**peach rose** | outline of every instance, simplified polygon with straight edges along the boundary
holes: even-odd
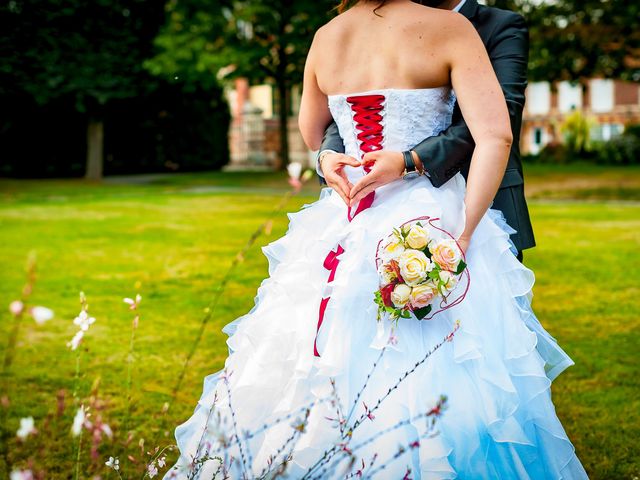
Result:
[[[415,308],[422,308],[427,306],[433,299],[438,293],[437,288],[435,284],[431,282],[426,282],[428,283],[418,285],[412,288],[410,299],[411,305]]]
[[[444,270],[456,271],[459,263],[462,258],[461,252],[456,243],[453,239],[445,239],[437,242],[430,247],[430,251],[432,254],[432,260],[438,264]]]

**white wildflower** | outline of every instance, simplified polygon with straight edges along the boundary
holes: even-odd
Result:
[[[69,347],[73,350],[76,350],[80,343],[84,335],[84,331],[83,330],[79,330],[74,336],[71,341],[68,342],[67,345]]]
[[[290,177],[296,180],[299,180],[301,176],[302,172],[302,164],[298,162],[292,162],[287,165],[287,170]]]
[[[86,419],[85,410],[83,404],[78,410],[74,418],[73,423],[71,430],[73,436],[77,437],[81,432]]]
[[[159,458],[158,459],[157,461],[158,467],[163,468],[166,464],[166,458],[167,457],[163,456]]]
[[[94,317],[89,316],[86,310],[82,310],[78,316],[74,319],[73,323],[79,327],[83,331],[87,331],[92,324],[96,321]]]
[[[113,470],[118,471],[120,468],[119,463],[119,459],[114,457],[110,456],[108,461],[104,463],[106,466],[113,469]]]
[[[131,310],[135,310],[139,305],[141,301],[141,297],[142,298],[140,294],[137,294],[135,298],[135,299],[128,298],[124,298],[123,301],[129,305]]]
[[[24,440],[31,434],[35,434],[36,430],[34,425],[34,421],[33,417],[27,417],[20,420],[20,427],[16,434],[19,439]]]
[[[30,309],[31,315],[37,324],[41,325],[50,320],[54,317],[54,313],[51,309],[41,306],[36,306]]]

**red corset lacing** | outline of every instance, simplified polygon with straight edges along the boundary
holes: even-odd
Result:
[[[360,132],[356,135],[360,143],[360,151],[364,154],[382,149],[383,131],[381,110],[383,109],[384,95],[364,95],[362,96],[352,96],[345,98],[354,113],[355,128]],[[334,250],[330,251],[324,261],[323,266],[330,272],[327,283],[331,283],[334,279],[339,262],[339,257],[344,251],[343,245],[338,244]],[[359,201],[355,212],[351,213],[351,207],[348,208],[347,216],[350,223],[358,214],[371,206],[376,195],[374,190]],[[320,304],[319,315],[314,343],[314,355],[319,357],[320,355],[317,349],[317,341],[318,335],[330,297],[324,297]],[[363,168],[366,175],[371,169],[371,165],[364,164]]]

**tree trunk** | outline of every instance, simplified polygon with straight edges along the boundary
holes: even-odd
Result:
[[[90,119],[88,123],[87,134],[87,146],[86,169],[85,178],[91,180],[101,180],[103,176],[103,163],[104,157],[103,153],[104,145],[104,141],[103,122],[92,119]]]
[[[289,162],[289,143],[288,120],[288,114],[289,110],[288,105],[289,92],[287,82],[283,79],[277,80],[278,97],[279,133],[280,151],[278,169],[285,170]]]

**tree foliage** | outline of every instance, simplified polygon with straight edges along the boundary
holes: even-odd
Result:
[[[133,97],[154,86],[153,81],[144,71],[140,60],[151,54],[151,42],[162,22],[164,11],[160,3],[141,0],[94,0],[90,2],[75,0],[11,0],[0,7],[0,60],[1,94],[24,92],[41,104],[63,97],[72,97],[78,110],[92,113],[112,99]]]
[[[172,0],[168,3],[169,21],[155,42],[160,52],[145,64],[151,72],[173,78],[182,76],[205,85],[222,78],[246,77],[253,83],[271,82],[276,88],[279,121],[281,166],[286,165],[288,154],[288,136],[287,119],[290,112],[290,88],[302,81],[305,60],[314,32],[332,17],[333,1],[321,0],[312,2],[301,0]]]
[[[521,12],[526,18],[529,24],[531,41],[530,56],[530,76],[532,80],[563,80],[578,81],[582,79],[595,77],[616,78],[640,82],[640,3],[621,0],[490,0],[488,4]]]

